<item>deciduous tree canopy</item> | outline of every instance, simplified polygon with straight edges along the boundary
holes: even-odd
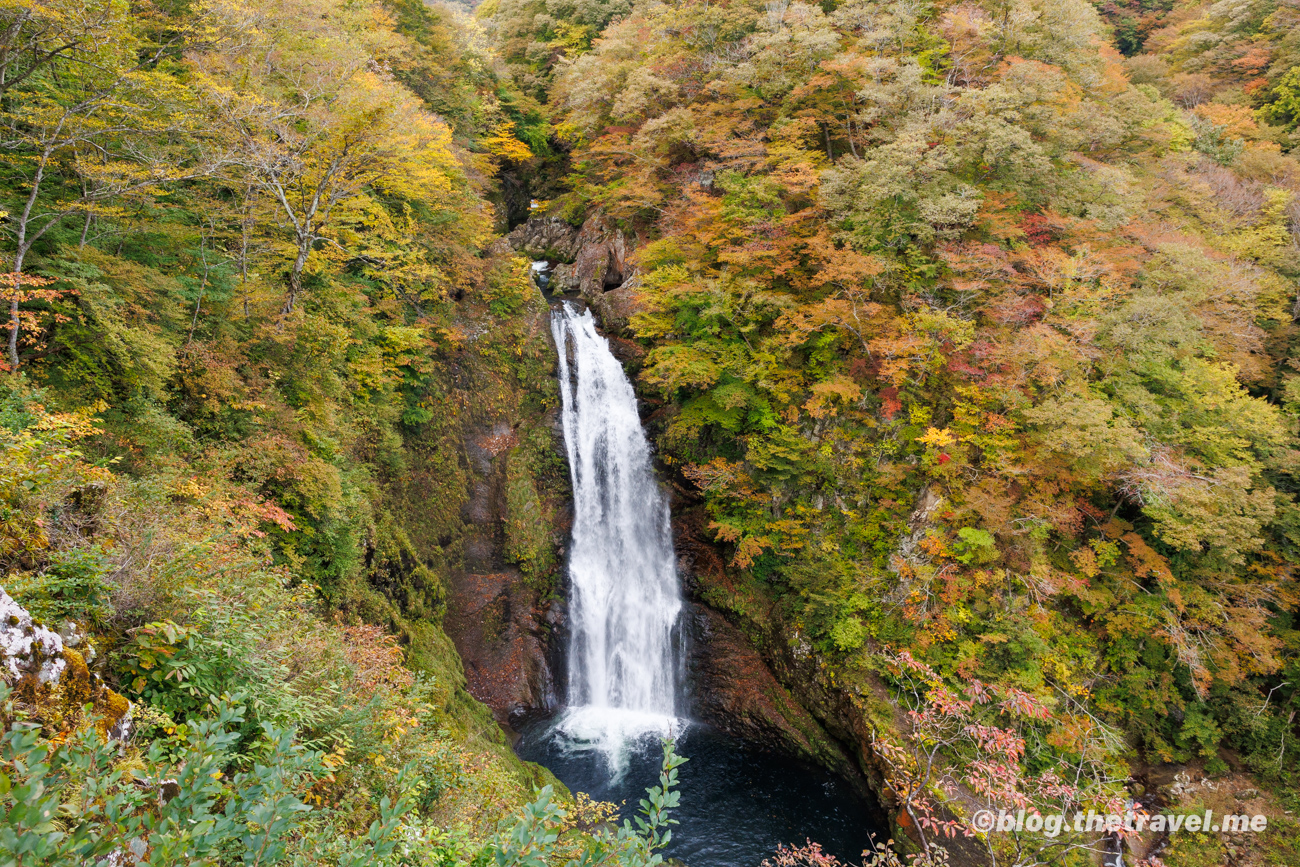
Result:
[[[1082,697],[1148,760],[1221,762],[1220,749],[1238,750],[1258,773],[1291,779],[1283,743],[1292,736],[1296,526],[1295,303],[1300,267],[1300,164],[1294,156],[1295,8],[1277,3],[1108,7],[1104,17],[1077,0],[998,2],[644,2],[614,16],[591,45],[558,37],[571,20],[520,2],[484,10],[520,83],[549,93],[551,123],[570,148],[570,189],[551,206],[574,219],[601,212],[641,239],[631,291],[638,311],[622,326],[646,348],[639,381],[655,401],[659,447],[699,496],[731,563],[701,578],[704,597],[764,633],[811,641],[839,677],[865,691],[889,648],[908,648],[942,680],[978,679],[1028,691],[1046,704],[1058,738],[1072,725],[1062,697]]]

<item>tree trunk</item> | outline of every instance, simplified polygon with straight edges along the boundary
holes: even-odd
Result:
[[[301,290],[301,276],[311,249],[311,239],[300,240],[298,254],[293,264],[289,277],[289,292],[281,312],[281,318],[293,312],[297,296]]]
[[[39,237],[53,224],[54,220],[49,221],[29,238],[29,230],[32,217],[32,212],[37,200],[45,174],[45,170],[53,150],[48,144],[38,163],[31,189],[17,223],[16,230],[16,247],[12,271],[12,294],[10,306],[10,330],[8,342],[8,360],[12,373],[17,373],[19,366],[17,346],[20,327],[19,308],[21,289],[21,275],[26,253]]]
[[[206,248],[202,246],[203,242],[201,241],[201,251],[203,268],[196,305],[187,337],[185,346],[188,348],[192,343],[194,334],[199,316],[201,312],[201,305],[203,300],[210,271],[210,267],[206,258]]]
[[[19,308],[21,293],[21,270],[23,266],[26,251],[21,243],[15,255],[12,277],[12,293],[10,303],[10,326],[7,349],[8,361],[11,373],[17,373],[20,365],[18,353],[18,338],[20,329]],[[20,236],[25,236],[26,232],[25,222],[20,228]]]
[[[17,341],[19,330],[19,284],[17,275],[15,273],[13,291],[10,306],[10,331],[8,339],[8,361],[11,372],[16,373],[19,367],[19,360],[17,352]]]

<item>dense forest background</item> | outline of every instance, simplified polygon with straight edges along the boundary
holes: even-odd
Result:
[[[404,0],[7,1],[0,4],[0,151],[6,343],[0,389],[0,552],[9,640],[0,783],[5,863],[559,864],[581,852],[605,863],[650,863],[672,794],[672,756],[642,833],[607,826],[608,808],[570,799],[541,769],[518,762],[492,718],[466,691],[459,658],[441,629],[448,571],[464,556],[467,430],[503,415],[536,432],[556,401],[544,303],[522,260],[493,240],[531,215],[621,232],[634,250],[605,324],[633,361],[665,471],[689,502],[677,515],[678,544],[693,553],[698,593],[769,655],[814,660],[816,689],[862,711],[905,845],[930,860],[980,803],[1057,810],[1119,807],[1157,791],[1144,780],[1164,766],[1219,786],[1180,785],[1178,806],[1247,804],[1274,817],[1269,833],[1245,842],[1184,834],[1160,854],[1168,865],[1296,861],[1297,628],[1300,184],[1300,8],[1277,0],[1091,5],[1083,0],[732,2],[489,0],[475,10]],[[555,541],[539,489],[564,475],[547,434],[511,441],[506,551],[541,594],[554,590]],[[988,857],[1085,864],[1098,841],[1024,834],[979,839]]]

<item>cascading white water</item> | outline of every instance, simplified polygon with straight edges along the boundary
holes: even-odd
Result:
[[[668,733],[675,723],[680,661],[677,622],[683,605],[671,540],[668,506],[653,472],[649,445],[642,431],[634,391],[622,367],[597,329],[590,312],[578,313],[567,303],[552,313],[552,328],[558,350],[563,430],[574,494],[574,517],[568,567],[570,583],[569,711],[557,727],[575,742],[606,751],[615,767],[625,743],[639,735]]]

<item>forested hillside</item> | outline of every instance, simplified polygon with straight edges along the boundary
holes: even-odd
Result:
[[[5,358],[0,383],[0,664],[0,865],[428,864],[523,863],[536,849],[636,865],[650,859],[650,839],[599,825],[607,811],[540,787],[555,779],[515,758],[491,714],[467,693],[459,656],[441,629],[449,564],[460,558],[469,475],[462,458],[465,431],[500,417],[534,421],[553,398],[553,352],[538,319],[546,309],[521,260],[482,254],[497,222],[493,178],[501,159],[529,155],[513,132],[512,85],[498,80],[478,29],[460,12],[405,1],[128,3],[115,0],[0,3],[0,197],[3,201]],[[513,449],[511,476],[523,508],[537,508],[531,469],[546,443]],[[516,558],[540,557],[539,528],[524,527],[509,538]]]
[[[876,716],[874,760],[885,764],[894,798],[932,840],[950,811],[968,817],[971,804],[992,801],[1037,806],[1155,794],[1124,779],[1175,763],[1199,778],[1247,771],[1293,802],[1296,694],[1297,414],[1300,409],[1294,314],[1300,270],[1296,7],[1271,1],[1095,8],[1082,0],[951,2],[583,3],[494,0],[479,8],[524,92],[546,103],[556,156],[536,174],[550,213],[619,227],[637,247],[608,326],[640,344],[639,376],[665,462],[707,511],[679,515],[679,545],[696,542],[701,598],[735,618],[773,658],[815,656],[819,681],[805,695],[844,695],[868,709],[884,683],[896,709],[920,713],[910,722]],[[1227,855],[1220,840],[1202,835],[1164,850],[1167,863],[1216,863]],[[1241,849],[1262,864],[1294,859],[1280,824],[1272,838]],[[938,742],[944,771],[926,764]]]
[[[498,429],[487,452],[504,462],[500,546],[527,599],[553,597],[562,536],[553,493],[566,485],[549,419],[558,401],[545,301],[505,234],[520,225],[558,231],[553,288],[581,293],[635,373],[663,472],[676,491],[674,529],[693,596],[738,627],[789,691],[880,787],[898,839],[868,864],[1092,864],[1113,840],[1098,834],[974,833],[975,809],[1265,812],[1267,834],[1121,835],[1130,857],[1151,854],[1169,865],[1296,863],[1300,650],[1295,573],[1300,551],[1300,11],[1281,0],[1088,4],[1085,0],[764,0],[487,0],[475,10],[410,0],[5,0],[0,3],[0,190],[4,351],[0,376],[0,724],[0,864],[656,864],[679,760],[670,751],[638,832],[514,755],[492,715],[468,693],[460,656],[442,629],[452,575],[467,560],[477,473],[466,443]],[[813,848],[783,853],[776,862],[831,864]]]

